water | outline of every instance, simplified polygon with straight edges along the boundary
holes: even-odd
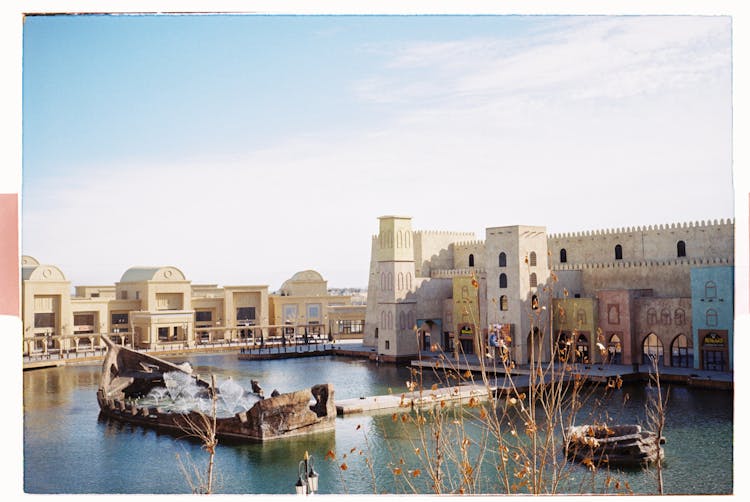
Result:
[[[24,491],[37,494],[67,494],[90,493],[117,494],[152,493],[158,494],[189,493],[191,489],[180,469],[180,461],[204,467],[208,457],[198,443],[147,429],[99,419],[95,393],[99,383],[99,365],[38,370],[24,373]],[[387,415],[360,415],[337,419],[335,431],[262,444],[219,444],[216,454],[217,493],[293,494],[299,461],[308,450],[315,460],[315,470],[320,473],[319,493],[374,493],[373,483],[379,492],[411,493],[403,480],[426,483],[425,477],[393,476],[392,468],[414,469],[420,467],[414,460],[415,430]],[[732,428],[732,393],[672,387],[668,408],[665,451],[667,462],[664,473],[666,492],[674,494],[732,494]],[[408,368],[385,365],[377,366],[365,360],[323,357],[268,361],[241,361],[233,354],[187,357],[194,370],[205,378],[214,372],[219,382],[229,381],[249,390],[251,379],[259,381],[267,396],[275,389],[282,393],[326,382],[334,383],[336,399],[401,392],[411,376]],[[643,405],[646,390],[640,384],[617,390],[602,402],[613,421],[643,422]],[[640,471],[618,472],[616,476],[636,493],[655,493],[655,483],[651,475]],[[568,490],[592,491],[587,469],[575,466]],[[484,486],[491,491],[495,478],[486,469],[482,474]],[[597,492],[603,487],[603,476],[596,479]],[[364,459],[372,459],[374,477]],[[335,453],[335,460],[325,457],[328,451]]]

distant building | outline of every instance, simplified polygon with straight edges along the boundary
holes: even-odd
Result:
[[[114,286],[77,286],[71,296],[71,283],[57,266],[43,264],[28,255],[22,258],[22,319],[24,328],[23,351],[25,355],[62,351],[83,351],[102,346],[101,335],[106,334],[116,342],[147,350],[169,347],[194,347],[207,344],[236,343],[260,343],[273,338],[281,339],[282,334],[319,337],[338,336],[360,336],[364,322],[364,306],[352,306],[348,296],[327,295],[326,281],[315,271],[300,272],[283,284],[280,295],[269,295],[266,285],[223,286],[211,285],[193,285],[180,270],[174,267],[135,267],[128,269]]]
[[[448,352],[475,353],[486,350],[488,328],[503,332],[511,358],[520,365],[528,362],[532,353],[547,361],[559,347],[570,347],[579,361],[623,364],[648,363],[653,355],[663,365],[722,370],[732,370],[734,225],[732,220],[578,232],[548,236],[544,227],[522,225],[486,228],[485,240],[476,240],[473,234],[442,231],[413,231],[410,217],[381,216],[378,235],[373,236],[364,343],[376,349],[382,360],[409,360],[421,350],[435,348]]]

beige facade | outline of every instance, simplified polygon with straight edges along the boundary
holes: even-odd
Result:
[[[204,344],[255,342],[281,336],[283,330],[328,336],[334,325],[337,333],[360,336],[364,325],[365,305],[352,306],[350,296],[327,295],[327,282],[315,271],[300,272],[283,284],[279,295],[269,295],[267,285],[220,286],[211,284],[193,285],[177,267],[135,267],[128,269],[114,286],[77,286],[71,296],[71,283],[57,266],[40,264],[34,257],[23,256],[22,317],[24,328],[23,351],[25,355],[42,354],[54,351],[79,351],[104,347],[100,336],[105,333],[116,342],[147,350],[166,348],[194,347]]]
[[[404,308],[414,313],[417,328],[430,321],[430,344],[450,353],[458,346],[465,352],[475,354],[488,326],[500,326],[509,341],[511,359],[523,365],[529,358],[532,340],[539,340],[543,360],[551,357],[552,343],[541,343],[562,331],[577,337],[572,342],[588,362],[600,362],[604,358],[625,364],[645,363],[644,353],[678,353],[681,366],[691,358],[693,342],[688,324],[655,330],[647,328],[641,318],[651,309],[678,312],[679,319],[690,318],[691,273],[697,269],[731,267],[734,260],[734,225],[733,220],[677,224],[548,235],[545,227],[520,225],[486,228],[485,240],[477,240],[471,233],[412,230],[410,217],[381,217],[379,233],[373,237],[368,290],[369,303],[363,343],[377,349],[379,354],[403,359],[426,347],[421,338],[418,346],[403,344],[385,346],[383,337],[408,339],[408,334],[398,332],[393,321]],[[392,283],[397,274],[412,271],[409,294],[400,295]],[[467,317],[468,305],[482,327],[482,337],[475,339]],[[550,319],[550,310],[558,306],[574,312],[575,319]],[[391,237],[400,233],[411,236],[415,247],[401,246]],[[478,289],[469,288],[472,278],[479,282]],[[437,325],[443,330],[438,337],[434,330]],[[438,287],[445,280],[453,287]],[[436,304],[440,313],[431,312]],[[467,305],[467,293],[473,299]],[[475,306],[473,296],[478,294]]]

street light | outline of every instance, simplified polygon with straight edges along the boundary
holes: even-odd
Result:
[[[304,459],[299,462],[298,467],[298,479],[295,485],[296,495],[310,495],[315,493],[318,489],[319,474],[314,469],[314,462],[313,457],[309,455],[307,451],[305,451]]]

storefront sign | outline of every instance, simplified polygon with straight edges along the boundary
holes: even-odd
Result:
[[[704,345],[724,345],[724,338],[720,336],[715,333],[711,333],[705,337],[703,341]]]

